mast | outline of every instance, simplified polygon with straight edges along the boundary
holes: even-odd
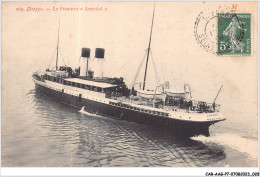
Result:
[[[145,86],[146,80],[147,70],[149,58],[150,49],[151,41],[152,33],[153,25],[154,17],[155,7],[155,3],[154,5],[153,16],[152,20],[151,29],[149,43],[147,53],[148,51],[147,56],[146,64],[144,77],[143,86],[143,90],[145,90]]]
[[[213,104],[214,104],[221,90],[223,86],[223,83],[217,94],[213,102]]]
[[[59,43],[59,38],[60,24],[60,20],[59,22],[58,35],[57,47],[57,51],[56,62],[56,70],[58,70],[58,57]]]

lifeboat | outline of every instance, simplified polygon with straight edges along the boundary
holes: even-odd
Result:
[[[166,96],[166,94],[162,92],[156,92],[153,90],[138,90],[137,92],[137,96],[140,98],[150,99],[154,99],[154,98],[156,99],[165,100]]]
[[[189,97],[190,93],[188,92],[184,92],[183,90],[183,92],[175,90],[169,89],[165,89],[165,92],[167,96],[172,97],[178,98],[189,99]]]

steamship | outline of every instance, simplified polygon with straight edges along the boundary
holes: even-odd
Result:
[[[203,101],[198,101],[192,100],[190,86],[185,84],[182,91],[177,91],[170,88],[170,83],[167,81],[163,83],[159,83],[156,87],[150,89],[146,88],[146,80],[153,26],[154,16],[154,11],[152,21],[149,43],[144,60],[140,65],[137,72],[140,74],[141,65],[145,63],[144,81],[138,84],[135,79],[128,88],[123,78],[109,77],[105,77],[103,72],[105,49],[96,47],[94,61],[95,59],[99,66],[90,71],[89,66],[91,49],[87,48],[82,48],[80,62],[80,66],[74,70],[68,66],[58,66],[59,52],[59,33],[58,36],[56,63],[55,69],[47,69],[43,72],[38,71],[32,74],[32,79],[35,84],[36,90],[56,99],[61,102],[87,112],[108,117],[120,119],[147,125],[156,128],[169,131],[178,136],[193,136],[202,135],[209,136],[209,129],[210,125],[226,120],[219,111],[220,105],[215,102],[219,94],[222,87],[219,90],[215,99],[212,103],[207,103]],[[136,89],[136,85],[140,86]]]

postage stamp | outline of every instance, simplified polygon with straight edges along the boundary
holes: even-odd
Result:
[[[220,55],[251,55],[251,14],[249,13],[230,13],[226,14],[222,13],[218,13],[218,22],[217,26],[218,30],[218,36],[217,40],[218,44],[217,54]]]

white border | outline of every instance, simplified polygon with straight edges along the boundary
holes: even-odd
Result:
[[[118,168],[112,167],[106,167],[108,168],[98,167],[87,168],[81,167],[83,168],[2,168],[2,175],[5,176],[63,176],[114,176],[112,177],[119,176],[147,176],[151,177],[156,176],[196,176],[194,175],[200,176],[204,176],[208,172],[218,173],[223,172],[250,172],[252,175],[252,172],[258,172],[259,170],[257,167],[253,168],[234,168],[230,167],[224,168],[211,168],[207,167],[199,168],[194,168],[189,167],[177,168],[173,167],[173,168],[164,167],[154,168],[136,168],[132,167],[126,168],[116,167]]]

